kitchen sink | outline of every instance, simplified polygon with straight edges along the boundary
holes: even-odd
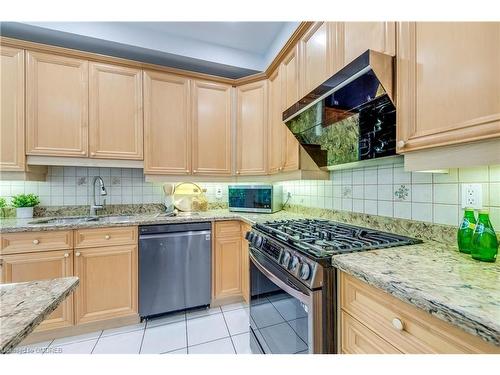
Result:
[[[29,224],[72,224],[88,222],[93,221],[97,221],[99,217],[62,217],[60,218],[40,219],[29,222]]]
[[[127,222],[135,219],[137,217],[133,215],[111,215],[109,216],[104,216],[98,217],[95,219],[99,222],[114,223]]]

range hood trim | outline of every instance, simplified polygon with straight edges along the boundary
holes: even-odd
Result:
[[[330,95],[334,93],[368,72],[372,70],[382,86],[390,100],[394,105],[393,92],[393,56],[388,55],[383,53],[371,50],[367,50],[331,77],[325,81],[319,87],[315,89],[289,108],[283,112],[282,117],[284,123],[288,122]],[[307,101],[308,97],[315,96],[314,92],[318,90],[323,85],[329,81],[335,80],[337,77],[347,75],[347,78],[341,81],[328,91],[306,104],[302,108],[293,111],[294,107],[301,107],[301,102]],[[356,73],[348,73],[352,71],[356,71]],[[289,114],[292,110],[293,113]]]

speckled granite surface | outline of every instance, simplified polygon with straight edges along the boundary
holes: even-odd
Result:
[[[67,224],[27,224],[32,220],[0,219],[0,233],[13,232],[117,226],[240,219],[250,224],[272,220],[307,218],[320,218],[339,221],[423,239],[424,244],[335,256],[332,262],[334,266],[390,293],[402,300],[417,306],[440,318],[490,342],[500,345],[500,263],[487,264],[472,260],[469,256],[458,253],[455,244],[456,228],[448,226],[339,211],[292,206],[288,210],[272,214],[233,213],[225,209],[211,210],[191,216],[166,217],[153,213],[142,213],[113,222],[90,222]]]
[[[119,226],[142,225],[152,224],[171,223],[211,221],[238,219],[246,222],[250,224],[271,220],[276,220],[288,218],[301,218],[305,216],[285,211],[270,214],[237,213],[230,212],[226,209],[220,209],[196,213],[193,215],[186,215],[182,214],[174,217],[166,216],[160,213],[153,213],[137,214],[129,216],[118,216],[107,220],[105,215],[101,221],[89,221],[77,220],[74,222],[44,222],[47,218],[22,219],[10,218],[0,219],[0,233],[22,232],[33,231],[46,231],[55,230]]]
[[[66,297],[77,287],[79,280],[76,276],[57,279],[0,285],[0,353],[7,353],[11,351],[41,323],[49,314],[53,312]]]
[[[332,263],[335,267],[391,294],[401,300],[412,304],[449,323],[500,347],[500,263],[485,263],[473,260],[469,255],[459,253],[454,246],[436,242],[426,242],[416,245],[333,256]]]

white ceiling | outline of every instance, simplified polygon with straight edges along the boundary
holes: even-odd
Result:
[[[264,71],[269,64],[291,35],[298,25],[298,22],[30,22],[16,25],[32,27],[45,32],[58,32],[60,38],[65,38],[65,47],[72,41],[78,44],[78,37],[94,38],[95,42],[102,41],[119,43],[125,46],[144,48],[153,51],[180,56],[240,68],[246,71]]]

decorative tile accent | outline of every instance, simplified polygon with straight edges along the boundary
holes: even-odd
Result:
[[[399,185],[395,191],[394,190],[394,195],[397,199],[398,200],[402,201],[406,201],[409,196],[410,189],[405,185]]]

